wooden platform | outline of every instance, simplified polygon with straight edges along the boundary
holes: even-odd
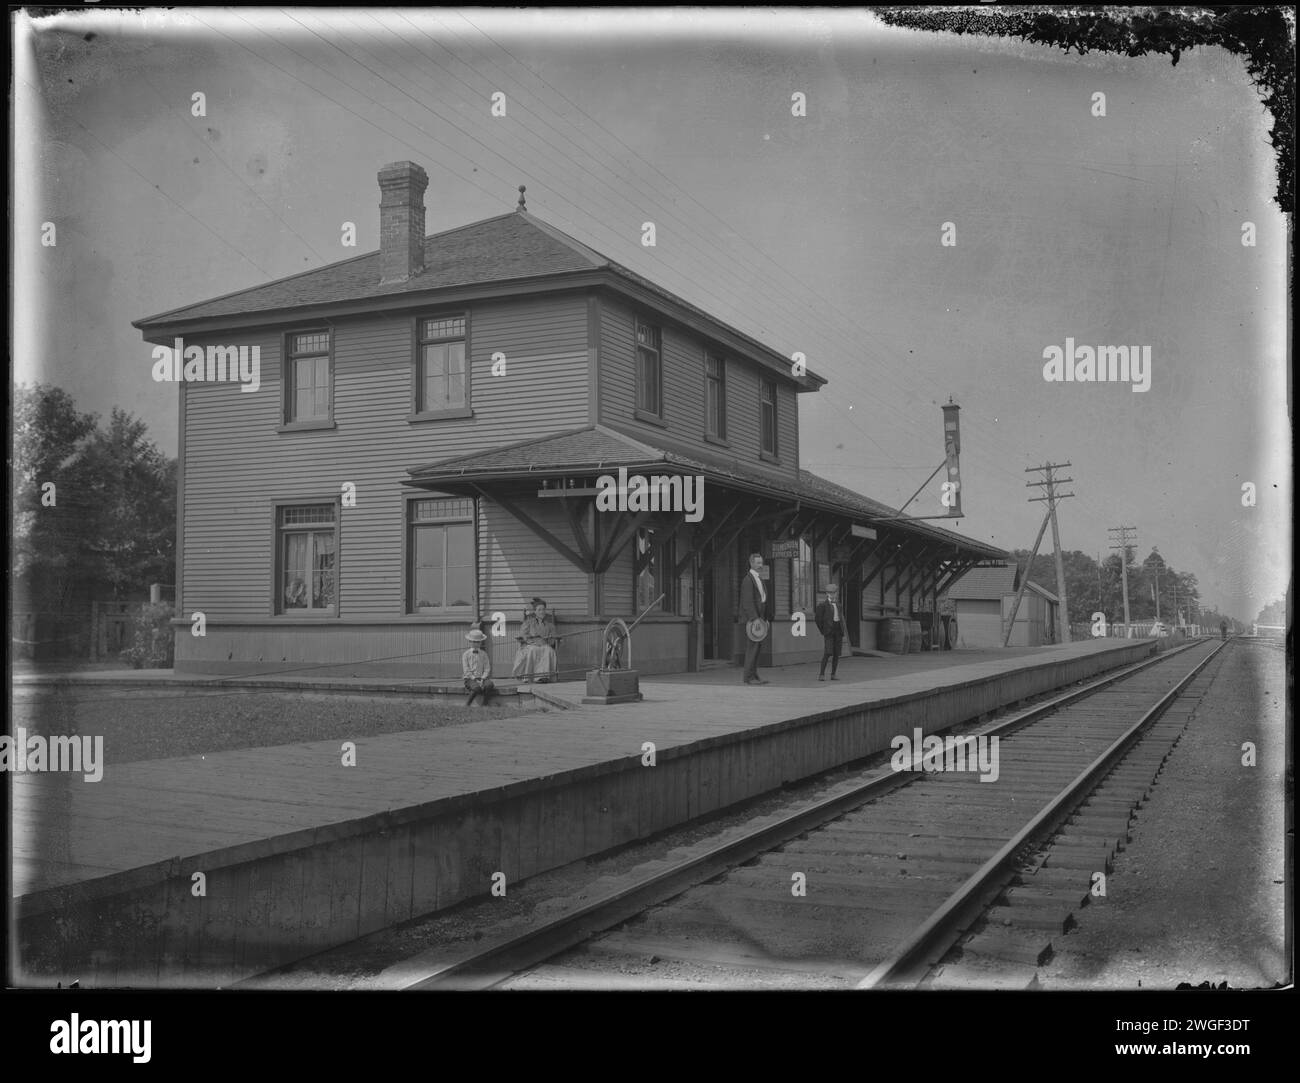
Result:
[[[496,872],[511,882],[664,829],[888,747],[890,737],[916,727],[931,732],[1152,653],[1154,641],[1101,640],[1060,647],[843,659],[837,681],[817,682],[815,664],[763,670],[768,686],[743,686],[738,668],[643,680],[641,703],[583,707],[584,683],[548,685],[542,691],[572,708],[424,732],[391,734],[358,740],[355,767],[344,767],[338,740],[107,766],[102,781],[88,784],[78,775],[13,775],[13,886],[20,944],[17,974],[80,977],[84,984],[217,985],[488,892]],[[655,767],[643,765],[645,744],[654,745]]]

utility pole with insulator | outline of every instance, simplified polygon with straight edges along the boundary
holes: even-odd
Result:
[[[1113,528],[1108,528],[1108,535],[1118,535],[1119,540],[1118,544],[1111,544],[1109,548],[1119,550],[1121,561],[1124,619],[1126,630],[1126,638],[1132,638],[1127,580],[1128,551],[1132,545],[1136,543],[1136,526],[1120,526]]]
[[[1058,493],[1054,487],[1074,479],[1056,477],[1055,471],[1072,465],[1068,462],[1061,464],[1049,463],[1039,467],[1027,468],[1025,472],[1039,472],[1044,474],[1044,480],[1027,483],[1027,487],[1041,487],[1046,489],[1046,496],[1030,498],[1030,502],[1045,501],[1049,503],[1048,516],[1051,524],[1055,554],[1055,565],[1059,603],[1058,610],[1058,642],[1063,644],[1071,642],[1063,561],[1056,510],[1057,501],[1075,496],[1071,493]]]

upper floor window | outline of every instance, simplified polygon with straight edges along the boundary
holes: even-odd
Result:
[[[329,419],[331,412],[331,336],[328,330],[292,333],[288,337],[285,416],[286,422],[324,421]]]
[[[408,566],[407,570],[408,613],[424,613],[455,611],[474,611],[476,607],[475,505],[473,498],[435,498],[408,501]]]
[[[658,417],[662,417],[662,386],[661,333],[659,328],[638,319],[636,323],[637,382],[636,409]]]
[[[775,457],[778,453],[777,422],[777,386],[775,380],[761,379],[760,401],[761,451]]]
[[[706,391],[705,400],[706,434],[717,439],[725,439],[726,433],[725,363],[722,358],[714,355],[706,355],[705,362]]]
[[[277,612],[334,613],[336,608],[337,558],[338,545],[336,505],[331,503],[280,506],[277,513],[277,581],[279,585]]]
[[[416,413],[422,413],[467,408],[469,404],[469,385],[466,361],[466,321],[464,314],[419,320],[418,329],[417,369],[416,378]]]

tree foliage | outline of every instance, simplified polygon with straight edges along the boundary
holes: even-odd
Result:
[[[1157,611],[1155,591],[1157,580],[1160,618],[1171,625],[1177,622],[1176,612],[1181,612],[1185,621],[1191,624],[1200,600],[1196,574],[1176,571],[1154,550],[1143,563],[1135,563],[1129,550],[1128,587],[1131,621],[1154,620]],[[1094,612],[1103,612],[1111,623],[1123,621],[1122,561],[1117,552],[1100,563],[1088,554],[1078,550],[1062,553],[1069,617],[1072,623],[1088,622]],[[1029,550],[1016,550],[1014,555],[1023,576],[1027,565],[1029,580],[1054,594],[1058,593],[1054,556],[1041,553],[1028,565]]]
[[[1256,618],[1254,623],[1268,625],[1285,625],[1287,621],[1287,597],[1282,596],[1262,608]]]
[[[13,571],[34,609],[56,611],[65,607],[77,586],[91,583],[117,598],[156,581],[170,581],[174,570],[176,463],[148,440],[146,424],[115,407],[105,429],[96,415],[79,412],[70,396],[58,387],[39,385],[15,388],[13,469]]]

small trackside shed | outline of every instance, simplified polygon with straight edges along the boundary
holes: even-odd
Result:
[[[1014,564],[1001,567],[983,567],[971,572],[947,591],[947,596],[954,604],[958,625],[957,645],[967,647],[1001,647],[1004,643],[1016,593],[1020,586],[1019,569]],[[1015,622],[1008,646],[1042,646],[1055,642],[1057,612],[1060,604],[1056,596],[1031,580],[1026,586],[1015,616]]]

